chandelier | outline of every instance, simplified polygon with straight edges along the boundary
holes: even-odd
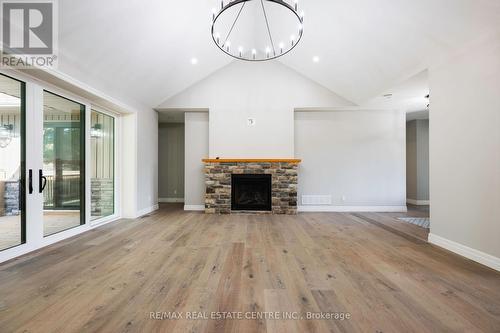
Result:
[[[211,32],[213,41],[221,51],[234,58],[246,61],[266,61],[278,58],[288,53],[297,46],[303,35],[304,11],[299,11],[298,0],[235,0],[226,2],[222,0],[219,9],[214,8],[212,12],[212,23]]]

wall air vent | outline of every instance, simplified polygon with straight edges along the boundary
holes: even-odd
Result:
[[[332,203],[332,199],[331,195],[303,195],[302,198],[302,204],[305,205],[331,205]]]

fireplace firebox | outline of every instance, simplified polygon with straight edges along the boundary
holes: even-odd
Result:
[[[272,176],[269,174],[231,174],[231,210],[236,211],[272,211]]]

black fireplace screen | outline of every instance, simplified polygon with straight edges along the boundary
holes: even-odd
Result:
[[[272,188],[271,175],[267,174],[260,174],[256,175],[252,174],[232,174],[231,197],[231,209],[238,211],[272,211],[271,194]]]

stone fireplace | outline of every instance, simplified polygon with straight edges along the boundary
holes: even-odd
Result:
[[[298,164],[302,161],[294,159],[289,160],[281,159],[254,159],[250,160],[234,159],[204,159],[205,167],[205,181],[206,185],[205,200],[205,212],[211,214],[251,213],[272,214],[297,214],[297,198]]]

